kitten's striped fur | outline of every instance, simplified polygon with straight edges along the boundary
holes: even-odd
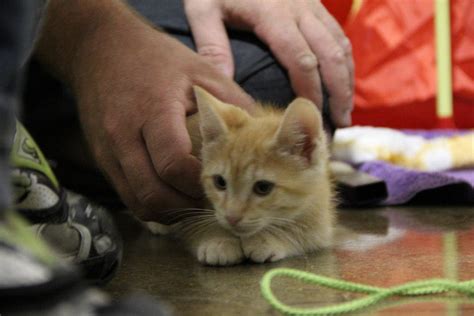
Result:
[[[172,231],[187,242],[200,262],[213,265],[228,265],[238,263],[246,258],[256,262],[274,261],[331,246],[335,219],[332,188],[328,167],[328,150],[320,113],[314,104],[305,99],[297,98],[284,110],[261,105],[250,115],[238,107],[221,102],[199,87],[194,87],[199,113],[188,120],[188,129],[193,141],[193,148],[203,162],[202,181],[210,206],[208,210],[198,210],[197,214],[174,226]],[[255,193],[256,181],[267,181],[275,185],[269,194],[264,196]],[[225,182],[225,189],[216,187],[216,176],[220,176]],[[241,219],[236,225],[231,225],[226,218]]]

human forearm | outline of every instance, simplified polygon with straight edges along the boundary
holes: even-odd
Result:
[[[35,55],[41,63],[45,65],[53,74],[72,87],[76,86],[78,77],[84,75],[84,63],[93,64],[98,51],[113,48],[106,45],[104,38],[117,41],[125,34],[136,28],[148,27],[144,21],[123,2],[119,0],[108,1],[100,0],[83,0],[79,1],[49,0],[43,26],[36,48]]]

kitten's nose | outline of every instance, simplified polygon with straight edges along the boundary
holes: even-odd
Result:
[[[236,225],[241,221],[242,217],[240,216],[232,216],[229,215],[225,216],[225,217],[227,221],[231,226],[235,226]]]

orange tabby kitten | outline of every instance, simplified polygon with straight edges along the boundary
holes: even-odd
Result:
[[[284,111],[260,104],[252,116],[238,107],[221,102],[201,88],[194,87],[199,113],[188,119],[188,127],[193,143],[193,148],[202,159],[203,167],[201,179],[212,210],[197,210],[196,214],[171,227],[171,231],[186,241],[201,263],[213,265],[230,265],[238,263],[247,258],[255,262],[276,261],[287,257],[301,254],[329,246],[332,241],[334,222],[334,208],[332,200],[332,185],[329,178],[328,163],[328,150],[320,113],[314,103],[302,98],[297,98]],[[161,225],[151,224],[150,229],[162,231]]]

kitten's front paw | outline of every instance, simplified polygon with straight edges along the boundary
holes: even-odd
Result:
[[[240,240],[236,238],[216,238],[205,240],[198,246],[197,251],[197,257],[199,261],[204,264],[211,265],[218,265],[222,266],[229,265],[233,265],[241,262],[244,258],[243,252],[240,244]]]
[[[288,245],[274,238],[266,236],[258,235],[242,239],[242,246],[245,257],[250,259],[255,262],[261,263],[266,262],[272,262],[280,260],[287,257],[291,255],[289,250]]]

